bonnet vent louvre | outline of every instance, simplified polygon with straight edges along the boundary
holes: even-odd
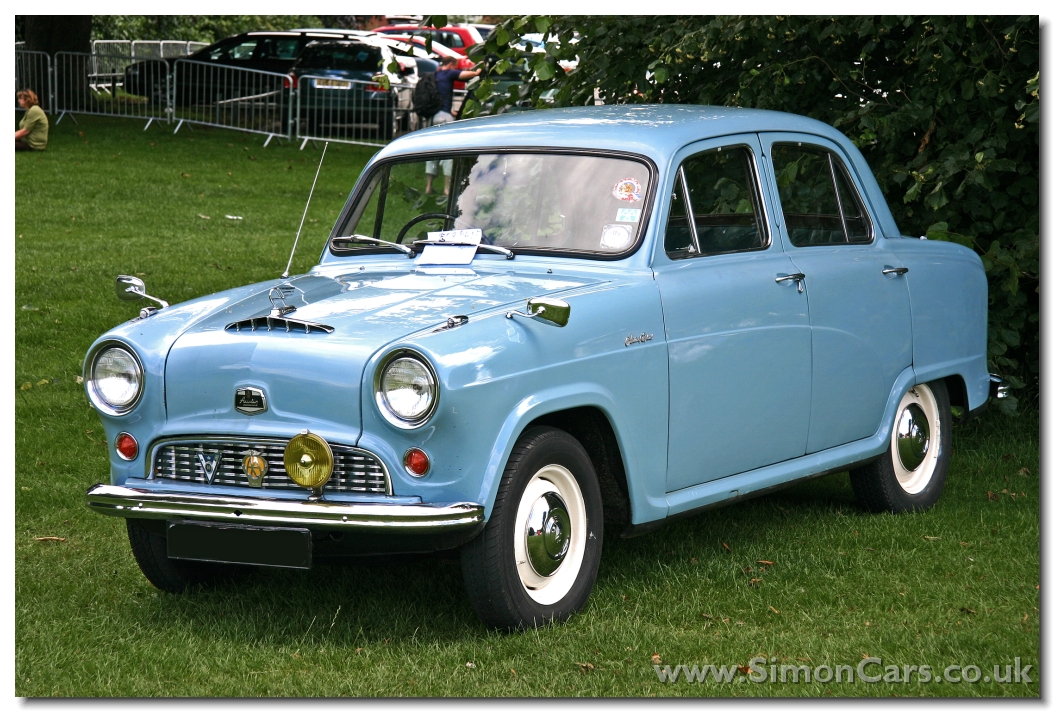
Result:
[[[278,316],[267,315],[249,318],[229,323],[224,330],[239,332],[244,330],[248,331],[267,330],[265,331],[281,330],[288,332],[301,332],[307,334],[315,332],[324,333],[334,333],[334,327],[318,323]]]

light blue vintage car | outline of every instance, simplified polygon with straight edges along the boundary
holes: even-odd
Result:
[[[1002,387],[986,367],[987,282],[978,256],[960,245],[902,236],[861,153],[839,131],[812,119],[773,112],[696,106],[608,106],[542,111],[465,121],[412,133],[380,150],[362,173],[315,267],[305,275],[239,288],[172,306],[150,307],[94,342],[85,361],[86,388],[112,442],[110,481],[87,491],[89,508],[126,519],[133,553],[149,581],[169,592],[231,573],[230,563],[302,568],[351,556],[460,549],[466,592],[482,620],[497,628],[519,628],[564,619],[587,604],[606,536],[633,536],[668,521],[823,474],[848,470],[863,508],[899,512],[927,509],[939,498],[949,466],[952,419],[977,414]],[[116,287],[122,299],[146,297],[141,280],[121,276]]]

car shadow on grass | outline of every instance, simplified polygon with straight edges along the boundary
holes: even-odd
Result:
[[[434,641],[460,641],[491,635],[468,604],[456,553],[416,557],[373,557],[339,563],[321,563],[309,571],[246,568],[232,581],[192,589],[181,595],[159,594],[168,624],[204,631],[209,629],[242,643],[264,640],[280,645],[303,645],[333,637],[345,645],[394,644],[422,638]],[[841,475],[808,482],[762,497],[672,523],[651,534],[622,540],[616,532],[606,532],[605,552],[593,597],[608,595],[609,589],[652,586],[667,577],[670,563],[700,557],[719,557],[728,553],[723,546],[779,540],[784,532],[815,525],[817,518],[857,514],[847,476]]]

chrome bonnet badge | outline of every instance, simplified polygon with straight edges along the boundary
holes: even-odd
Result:
[[[211,484],[221,462],[221,452],[199,452],[196,456],[197,460],[203,471],[207,482]]]
[[[267,410],[266,396],[262,390],[257,388],[248,387],[237,389],[235,393],[234,405],[236,410],[241,413],[248,415],[253,415],[261,413]]]
[[[242,452],[243,457],[242,464],[242,468],[248,479],[248,483],[250,487],[262,487],[263,483],[263,479],[269,469],[267,461],[264,453],[256,450],[251,449]]]

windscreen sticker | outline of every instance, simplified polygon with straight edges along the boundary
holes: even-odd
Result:
[[[642,186],[635,178],[624,178],[617,183],[612,192],[613,196],[618,200],[630,202],[636,202],[641,200]]]
[[[608,224],[603,227],[601,237],[600,245],[601,249],[618,250],[624,248],[629,245],[633,237],[633,229],[626,225],[616,224]]]
[[[635,223],[639,222],[641,211],[640,209],[622,208],[617,211],[615,220],[618,222],[630,222]]]

